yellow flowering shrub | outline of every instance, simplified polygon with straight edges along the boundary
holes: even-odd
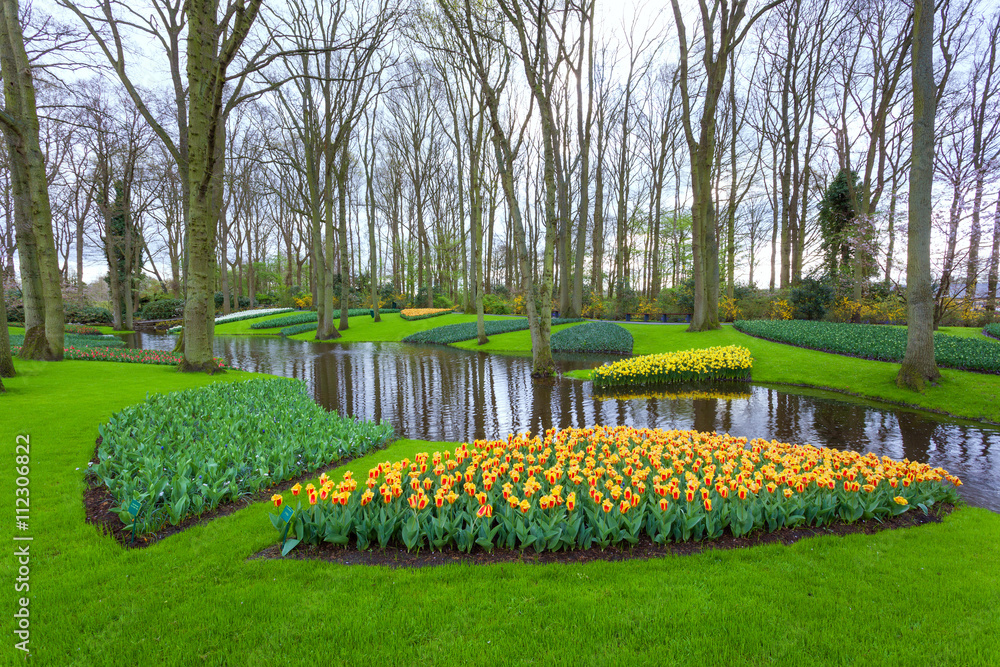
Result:
[[[413,460],[385,461],[371,468],[361,482],[348,471],[338,483],[323,474],[317,485],[297,486],[290,491],[298,503],[270,519],[284,540],[283,553],[300,543],[356,544],[359,549],[400,543],[409,550],[454,548],[463,551],[495,548],[548,550],[602,548],[618,544],[635,544],[644,533],[655,543],[718,538],[726,531],[738,537],[755,530],[889,517],[936,502],[957,500],[953,486],[962,483],[942,468],[868,454],[700,432],[597,426],[546,431],[544,436],[510,435],[504,440],[467,442],[450,451],[417,454]],[[276,509],[286,504],[283,493],[271,497]]]
[[[852,322],[859,316],[862,308],[862,304],[844,296],[837,299],[830,311],[834,321],[839,322]]]
[[[775,320],[789,320],[793,319],[794,311],[794,306],[785,299],[779,299],[771,302],[768,313],[768,319]]]
[[[734,345],[729,346],[694,349],[633,357],[595,368],[592,372],[592,380],[596,388],[623,386],[650,385],[718,379],[739,380],[749,380],[752,366],[752,356],[747,348]]]
[[[726,295],[721,297],[719,304],[720,313],[725,321],[731,322],[741,318],[742,314],[741,310],[738,306],[735,299]]]
[[[515,314],[519,314],[522,315],[526,314],[526,306],[525,299],[523,295],[518,295],[513,299],[512,306]]]
[[[604,301],[598,293],[594,292],[586,304],[585,303],[583,313],[584,317],[595,319],[600,319],[603,315],[605,307]]]
[[[307,294],[301,297],[297,297],[293,300],[297,308],[308,308],[312,306],[312,294]]]

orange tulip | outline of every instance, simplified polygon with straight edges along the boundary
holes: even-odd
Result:
[[[622,500],[619,507],[620,512],[624,514],[625,513],[631,508],[631,506],[627,500]]]
[[[520,509],[523,513],[527,513],[530,508],[530,502],[527,500],[522,500],[520,504]]]
[[[576,500],[575,493],[571,493],[566,499],[566,507],[568,511],[574,511],[576,504]]]
[[[704,501],[704,506],[705,510],[710,512],[712,510],[712,506],[711,499],[709,498],[705,498]]]
[[[429,502],[426,496],[422,495],[418,499],[417,508],[418,510],[422,510],[427,507]]]
[[[275,494],[271,496],[271,500],[276,508],[280,507],[283,503],[283,496],[279,494]]]
[[[294,496],[298,496],[302,488],[303,488],[301,484],[297,483],[291,488],[291,491]]]
[[[662,511],[666,511],[667,510],[669,505],[669,501],[665,498],[661,498],[659,502],[659,506]]]
[[[371,490],[367,490],[362,494],[361,499],[361,505],[364,506],[366,505],[373,499],[374,495]]]
[[[605,500],[602,504],[602,508],[605,513],[606,513],[610,512],[613,507],[613,505],[610,500]]]

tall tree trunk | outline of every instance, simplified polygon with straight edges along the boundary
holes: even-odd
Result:
[[[33,233],[33,238],[25,238],[27,245],[34,245],[33,257],[26,258],[30,274],[37,268],[38,282],[31,286],[40,288],[33,296],[33,318],[42,317],[29,328],[26,302],[26,335],[21,357],[62,360],[64,352],[64,313],[60,274],[52,227],[52,218],[44,156],[39,145],[39,126],[31,67],[26,53],[17,0],[1,0],[0,5],[0,71],[4,84],[5,108],[0,116],[0,124],[7,139],[8,155],[11,165],[11,183],[15,198],[15,219],[20,211],[23,221],[20,227]],[[40,339],[38,327],[44,327],[44,343]]]
[[[345,140],[341,155],[341,163],[337,178],[339,205],[339,215],[340,219],[339,234],[341,274],[340,317],[339,331],[343,331],[349,328],[348,320],[350,303],[349,304],[351,278],[350,265],[350,260],[348,252],[348,229],[347,202],[348,172],[350,164],[348,144]]]
[[[184,358],[180,365],[180,371],[214,373],[220,371],[213,358],[215,260],[218,219],[219,190],[222,186],[220,175],[219,155],[225,148],[225,115],[223,111],[222,98],[228,65],[236,56],[259,10],[261,0],[252,0],[235,10],[225,35],[221,58],[219,40],[222,35],[217,20],[215,3],[208,0],[191,0],[185,5],[189,30],[187,44],[187,68],[190,109],[188,137],[188,182],[190,186],[188,233],[187,297],[184,316]]]
[[[7,377],[14,377],[16,373],[14,368],[8,327],[7,312],[5,293],[0,292],[0,378]],[[2,381],[0,381],[0,391],[2,391]]]
[[[934,170],[936,94],[933,64],[934,38],[934,0],[914,0],[912,75],[914,105],[910,178],[907,283],[908,318],[907,327],[907,348],[897,379],[897,385],[922,392],[926,382],[935,382],[940,376],[935,359],[933,329],[934,307],[931,284],[930,249],[932,225],[932,189]]]

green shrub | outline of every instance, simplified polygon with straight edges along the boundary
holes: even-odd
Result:
[[[483,308],[485,314],[509,315],[513,313],[513,309],[510,303],[502,296],[495,294],[483,294]]]
[[[137,534],[152,532],[216,508],[223,503],[239,499],[350,456],[364,455],[391,439],[393,429],[387,424],[377,425],[328,412],[309,397],[305,383],[288,379],[259,379],[240,383],[224,384],[151,396],[143,403],[126,407],[98,429],[102,439],[97,452],[98,462],[89,473],[106,486],[118,505],[112,508],[126,524],[134,523],[127,506],[136,499],[142,506],[134,522]]]
[[[138,313],[139,320],[164,320],[182,317],[185,303],[183,299],[160,299],[149,302],[142,306]]]
[[[109,309],[103,308],[66,303],[64,307],[65,321],[69,323],[92,325],[111,325],[113,320]],[[7,308],[8,321],[13,324],[23,324],[25,316],[23,304],[17,304]]]
[[[814,320],[821,320],[825,315],[829,306],[834,300],[834,289],[825,282],[811,278],[804,278],[800,284],[791,290],[791,301],[795,308],[795,315],[797,319]]]
[[[435,295],[433,302],[435,308],[454,308],[454,303],[447,297],[443,295]]]
[[[567,328],[553,334],[551,338],[551,344],[552,352],[576,353],[602,353],[626,355],[631,355],[633,348],[633,338],[630,332],[617,324],[609,322],[587,322],[576,326]]]
[[[905,354],[907,335],[905,328],[880,325],[856,324],[791,320],[782,321],[752,320],[739,320],[733,324],[736,329],[749,335],[774,341],[822,351],[888,362],[900,362]],[[1000,346],[990,341],[972,338],[965,338],[936,333],[934,337],[936,362],[940,366],[977,372],[1000,373]]]
[[[449,344],[477,338],[477,322],[469,322],[441,326],[409,335],[401,341],[407,343]],[[505,320],[494,320],[484,321],[484,328],[487,336],[497,335],[516,331],[527,330],[529,327],[527,318],[513,318]],[[553,326],[557,325],[584,321],[580,319],[555,318],[551,321]]]

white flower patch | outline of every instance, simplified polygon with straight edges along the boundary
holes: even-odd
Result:
[[[252,319],[272,315],[285,313],[294,311],[294,308],[271,308],[247,310],[221,316],[215,318],[215,324],[220,324],[238,321],[248,319]],[[182,326],[175,326],[167,330],[167,333],[178,333],[182,330]]]

